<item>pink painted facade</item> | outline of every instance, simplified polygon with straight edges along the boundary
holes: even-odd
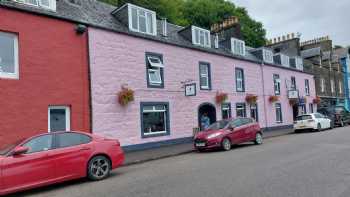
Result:
[[[221,106],[215,103],[215,96],[217,91],[228,93],[229,97],[227,102],[232,104],[232,117],[236,114],[235,103],[245,102],[246,93],[258,95],[259,122],[262,128],[271,127],[288,126],[293,124],[292,108],[289,104],[285,80],[295,76],[301,95],[305,93],[304,86],[305,78],[310,80],[310,96],[307,102],[311,102],[315,95],[314,80],[312,75],[280,68],[258,64],[190,49],[174,46],[126,35],[93,28],[89,28],[89,37],[92,104],[92,127],[94,133],[118,138],[124,146],[182,138],[192,137],[193,128],[198,127],[198,107],[203,103],[211,103],[216,106],[217,120],[221,119]],[[140,102],[168,102],[170,118],[170,135],[159,137],[141,138]],[[159,53],[163,55],[164,69],[164,89],[147,88],[145,52]],[[275,109],[268,100],[269,96],[274,94],[273,87],[273,74],[279,74],[282,80],[280,101],[283,112],[283,123],[276,123]],[[211,81],[212,91],[199,90],[199,61],[209,62],[211,66]],[[124,83],[135,91],[135,101],[122,108],[117,101],[117,94]],[[245,93],[237,93],[235,86],[235,67],[244,68],[245,78]],[[197,85],[197,95],[193,97],[185,97],[181,82],[191,78]],[[247,103],[247,116],[250,116],[249,107]]]

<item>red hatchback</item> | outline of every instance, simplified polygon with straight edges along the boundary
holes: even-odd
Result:
[[[233,144],[238,144],[248,142],[253,142],[258,145],[262,144],[263,140],[263,134],[258,123],[254,119],[250,118],[238,118],[236,119],[222,120],[214,123],[208,127],[205,131],[200,132],[195,136],[194,143],[195,148],[200,151],[210,149],[217,148],[221,148],[226,151],[230,150]]]
[[[0,150],[0,195],[6,194],[42,186],[79,178],[86,177],[92,180],[101,180],[107,177],[112,169],[116,168],[122,164],[124,160],[124,154],[121,148],[118,140],[105,138],[85,133],[77,132],[58,132],[39,135],[25,140],[21,140]]]

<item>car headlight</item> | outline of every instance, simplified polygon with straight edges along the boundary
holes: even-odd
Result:
[[[221,133],[214,133],[212,134],[211,134],[206,138],[209,139],[215,138],[221,135]]]

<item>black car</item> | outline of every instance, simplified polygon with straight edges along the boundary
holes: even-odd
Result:
[[[334,126],[338,126],[342,127],[346,125],[346,124],[350,124],[350,112],[346,110],[343,106],[337,106],[335,107],[324,108],[320,108],[319,107],[318,112],[326,116],[332,120],[333,127]]]

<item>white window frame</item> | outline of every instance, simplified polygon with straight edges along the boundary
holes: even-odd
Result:
[[[160,68],[155,68],[157,69],[147,69],[149,79],[149,83],[153,85],[161,85],[162,83],[161,71]],[[156,74],[159,79],[158,81],[153,81],[151,77],[151,72],[157,73]]]
[[[152,110],[146,110],[142,109],[142,116],[145,113],[156,113],[163,112],[164,116],[164,125],[165,131],[160,131],[148,133],[145,133],[143,130],[143,135],[145,136],[149,136],[161,134],[166,134],[167,132],[167,113],[166,115],[167,111],[167,107],[164,105],[160,105],[164,107],[164,109],[162,110],[158,110],[156,109],[156,105],[153,105],[152,108]],[[143,108],[145,107],[144,105]],[[147,107],[149,107],[148,105]]]
[[[279,53],[274,56],[280,56],[281,61],[281,65],[285,67],[290,67],[290,57],[282,53]]]
[[[69,106],[49,106],[48,109],[48,130],[49,134],[51,132],[50,123],[50,110],[53,109],[62,109],[66,110],[66,131],[70,131],[71,129],[71,111]]]
[[[331,89],[331,93],[334,93],[335,91],[335,83],[333,79],[330,80]]]
[[[160,68],[164,68],[164,66],[160,58],[156,56],[152,56],[150,54],[147,58],[148,61],[151,66],[151,67]],[[157,63],[153,62],[152,59],[156,60],[159,62]]]
[[[274,63],[273,56],[273,52],[272,50],[264,49],[263,50],[263,57],[265,62],[273,64]]]
[[[276,103],[275,106],[276,114],[275,112],[276,116],[276,122],[278,123],[282,123],[283,121],[283,116],[282,107],[281,103]],[[280,114],[277,114],[277,109],[279,109],[280,110]]]
[[[244,76],[244,70],[241,68],[236,68],[235,71],[236,73],[235,74],[236,90],[237,91],[241,92],[245,91]],[[238,75],[238,73],[241,73],[241,76]]]
[[[303,70],[303,59],[300,57],[296,56],[295,59],[296,69],[301,70]]]
[[[11,33],[1,32],[0,30],[0,35],[2,34],[11,36],[12,38],[13,36],[14,48],[14,73],[10,73],[0,72],[0,78],[15,79],[19,79],[19,54],[18,39],[18,35]]]
[[[39,7],[40,7],[54,11],[56,11],[56,0],[48,0],[49,4],[49,6],[48,6],[44,4],[43,4],[42,0],[14,0],[17,2],[32,6]],[[31,3],[31,1],[35,1],[35,4]]]
[[[305,93],[307,96],[310,95],[310,81],[307,79],[305,79]]]
[[[234,38],[231,38],[231,49],[232,53],[237,55],[244,56],[245,56],[246,47],[245,45],[245,41]],[[236,45],[240,45],[238,46],[239,50],[236,50]]]
[[[321,89],[321,92],[324,93],[325,91],[325,80],[326,79],[322,78],[320,80],[321,84],[320,82]]]
[[[211,48],[211,38],[210,31],[199,27],[193,26],[191,26],[192,36],[192,43],[195,45],[201,46],[209,48]],[[201,43],[201,38],[203,35],[203,43]],[[197,34],[198,31],[198,36]]]
[[[339,83],[339,93],[342,94],[343,94],[342,86],[342,82],[340,80]]]
[[[200,88],[203,89],[207,90],[210,89],[209,72],[210,72],[209,70],[209,66],[206,64],[200,64],[199,68],[200,67],[199,71],[200,73]],[[202,83],[201,85],[201,80],[202,78],[206,78],[206,83],[207,85],[205,86],[204,87]],[[202,69],[200,68],[203,66],[205,66],[206,73],[201,73]]]
[[[156,36],[157,34],[157,25],[156,12],[128,3],[128,15],[129,29],[132,31],[146,34]],[[144,32],[140,31],[140,12],[143,11],[145,12],[146,30],[146,32]],[[137,26],[139,26],[135,29],[132,25],[132,9],[136,9],[137,11]],[[152,18],[152,24],[148,24],[150,23],[150,22],[147,16],[149,14],[151,14]],[[149,27],[151,25],[152,25],[153,29],[153,31],[152,33]]]
[[[280,95],[281,93],[281,82],[280,75],[278,74],[273,74],[274,88],[274,94],[276,95]],[[278,91],[276,90],[277,88],[278,90]],[[277,77],[279,78],[276,78]]]

